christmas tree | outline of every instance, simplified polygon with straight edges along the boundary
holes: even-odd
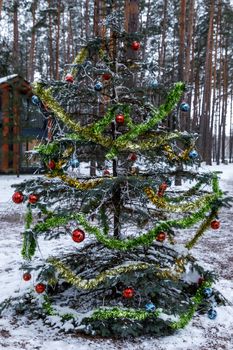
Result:
[[[16,186],[13,201],[18,204],[27,202],[26,226],[23,236],[22,254],[25,260],[23,267],[23,279],[29,282],[34,274],[33,290],[26,295],[20,307],[45,319],[48,324],[59,318],[61,327],[68,322],[75,331],[104,336],[137,336],[142,334],[165,335],[185,326],[199,309],[213,320],[216,316],[215,304],[222,299],[211,286],[215,279],[214,275],[197,264],[189,251],[208,228],[219,229],[218,212],[224,201],[216,173],[198,173],[196,165],[201,161],[195,146],[198,135],[177,130],[179,114],[189,112],[191,106],[185,101],[186,89],[185,84],[181,82],[165,87],[157,83],[154,65],[141,60],[141,49],[140,34],[118,30],[114,27],[110,34],[92,40],[79,53],[62,81],[41,81],[34,84],[32,102],[38,106],[47,120],[48,136],[34,151],[41,159],[43,175]],[[45,261],[35,255],[40,249],[40,239],[56,240],[62,238],[62,243],[73,242],[54,250]],[[175,243],[175,236],[180,230],[192,228],[190,238],[183,247]],[[178,190],[173,186],[177,178],[185,182],[186,187]]]

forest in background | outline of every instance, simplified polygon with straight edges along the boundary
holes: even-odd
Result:
[[[219,163],[233,160],[233,119],[232,115],[233,101],[233,62],[232,58],[233,40],[232,32],[233,24],[233,8],[228,0],[174,0],[170,1],[144,0],[122,0],[118,1],[88,0],[0,0],[0,15],[1,23],[0,46],[0,77],[15,73],[19,74],[27,80],[32,82],[39,77],[48,80],[60,80],[64,75],[64,70],[68,70],[71,63],[86,43],[97,36],[103,37],[108,34],[108,23],[124,30],[125,23],[124,18],[130,3],[134,2],[139,4],[140,12],[138,27],[142,31],[140,57],[153,68],[153,77],[147,77],[156,80],[156,89],[159,96],[165,88],[178,81],[184,81],[187,86],[185,100],[192,106],[189,113],[180,113],[178,126],[180,130],[185,130],[200,133],[199,150],[203,160],[210,164],[213,160]],[[140,80],[144,82],[142,70]]]

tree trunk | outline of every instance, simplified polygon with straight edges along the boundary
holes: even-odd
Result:
[[[61,13],[61,1],[59,0],[57,3],[57,25],[56,42],[56,63],[55,76],[56,80],[59,80],[59,67],[60,49],[60,31]]]
[[[161,45],[159,53],[159,77],[161,77],[161,72],[162,72],[165,65],[166,46],[167,25],[167,8],[168,2],[169,1],[165,0],[163,6],[163,17],[162,22]]]
[[[65,65],[68,61],[67,60],[67,38],[66,33],[67,35],[67,29],[65,29],[66,27],[66,19],[67,15],[65,11],[63,11],[62,18],[62,31],[61,29],[62,37],[62,48],[63,62]]]
[[[225,163],[226,158],[225,160],[226,154],[225,155],[226,148],[226,118],[227,114],[228,98],[228,93],[227,89],[228,85],[228,47],[227,38],[226,40],[225,49],[225,53],[223,65],[223,98],[222,117],[222,144],[221,157],[222,163]]]
[[[217,21],[216,34],[214,49],[214,55],[213,76],[213,91],[212,106],[211,117],[210,128],[210,132],[212,136],[211,144],[211,148],[213,153],[213,161],[215,161],[216,157],[216,141],[217,143],[216,135],[217,137],[216,118],[215,114],[216,106],[216,98],[217,78],[217,67],[218,53],[219,45],[218,47],[219,39],[220,28],[221,18],[221,0],[219,0],[218,5]],[[215,131],[214,128],[214,123],[215,125]]]
[[[52,30],[53,32],[52,25],[52,16],[50,12],[49,13],[49,29],[48,27],[49,33],[49,39],[48,37],[49,43],[49,67],[50,79],[53,79],[54,77],[54,66],[53,49],[53,41]],[[51,0],[48,0],[48,6],[50,10]]]
[[[18,10],[19,4],[18,0],[14,0],[13,9],[13,49],[13,65],[15,72],[19,73],[19,36],[18,17]]]
[[[35,25],[36,21],[36,17],[35,17],[37,5],[37,1],[34,1],[31,6],[32,20],[31,40],[31,43],[29,55],[29,66],[28,73],[29,81],[32,82],[34,81],[35,61],[35,50],[36,36]]]
[[[186,13],[186,0],[180,0],[180,7],[179,26],[179,46],[178,65],[178,80],[183,81],[184,79],[184,68],[185,48],[185,33]]]
[[[95,0],[94,7],[94,19],[93,28],[94,36],[99,37],[102,39],[102,45],[104,48],[104,42],[106,33],[106,29],[104,25],[100,25],[104,19],[106,15],[106,6],[105,1],[101,0]],[[90,165],[91,167],[91,173],[90,171],[91,176],[95,176],[96,174],[96,161],[92,160]],[[99,107],[100,118],[104,113],[104,106],[102,103]],[[90,2],[86,1],[86,14],[88,13],[88,9],[89,3]],[[98,53],[96,53],[95,58],[96,61],[98,61]],[[86,24],[86,29],[87,27],[87,22]]]
[[[139,20],[139,0],[125,0],[125,11],[124,9],[125,21],[124,26],[126,33],[130,34],[134,34],[138,32]],[[126,59],[130,61],[134,61],[137,57],[138,53],[133,50],[129,46],[126,51]],[[132,86],[133,80],[133,79],[129,82],[129,86]]]
[[[187,32],[187,38],[185,54],[185,59],[184,76],[184,80],[187,85],[190,83],[190,70],[191,54],[191,50],[193,47],[192,42],[193,34],[194,20],[194,16],[195,0],[190,0],[189,5],[189,14],[188,19],[189,17]],[[191,123],[191,116],[190,118],[191,111],[188,113],[186,113],[186,119],[185,117],[184,122],[185,130],[189,131],[190,133]],[[192,94],[191,90],[187,96],[187,101],[191,106],[191,92]],[[194,59],[193,50],[192,52],[192,56]]]
[[[190,73],[190,64],[192,43],[193,34],[194,20],[194,16],[195,0],[190,0],[189,5],[189,14],[188,19],[189,19],[188,23],[187,34],[187,40],[185,54],[185,64],[184,81],[187,83],[189,83]]]
[[[89,15],[89,0],[86,0],[85,3],[85,16],[84,14],[85,22],[85,34],[86,40],[88,40],[90,36],[90,30]]]
[[[200,130],[201,136],[199,140],[200,150],[201,154],[203,158],[207,163],[207,164],[211,164],[211,151],[212,137],[210,127],[210,119],[211,97],[211,93],[212,71],[212,62],[213,40],[213,34],[214,4],[214,0],[211,0],[210,6],[209,19],[209,25],[207,43],[206,51],[205,70],[205,75],[203,95],[202,106],[202,110],[200,122]]]
[[[231,163],[233,160],[233,90],[231,90],[230,108],[230,127],[229,144],[229,162]],[[233,81],[231,78],[231,83],[232,85]]]
[[[1,20],[1,16],[2,10],[3,0],[0,0],[0,18]]]
[[[186,14],[186,0],[180,0],[180,6],[179,27],[179,45],[178,66],[178,78],[179,82],[184,80],[184,66],[185,60],[184,62],[185,56],[185,34]],[[187,113],[180,112],[179,115],[178,127],[181,131],[185,129],[185,118],[187,117]],[[180,176],[176,176],[175,181],[175,185],[177,186],[181,186],[182,182],[182,180]],[[177,167],[178,172],[182,171],[183,167],[183,165],[182,164]],[[181,146],[179,143],[178,141],[178,145]]]

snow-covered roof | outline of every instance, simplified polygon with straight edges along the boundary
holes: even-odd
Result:
[[[0,84],[4,83],[17,77],[21,78],[22,80],[23,78],[17,74],[13,74],[11,75],[10,75],[0,78]]]

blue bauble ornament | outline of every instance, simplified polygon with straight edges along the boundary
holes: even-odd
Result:
[[[198,156],[198,152],[196,150],[192,150],[191,152],[190,150],[189,157],[191,159],[196,159]]]
[[[33,95],[31,99],[33,104],[38,106],[40,103],[40,99],[35,95]]]
[[[150,302],[146,304],[145,307],[145,308],[147,312],[151,312],[155,311],[155,307],[156,308],[154,304],[151,302]]]
[[[69,163],[69,165],[73,168],[78,168],[80,164],[79,160],[76,158],[72,158]]]
[[[190,111],[190,107],[188,103],[184,102],[182,102],[180,106],[180,110],[184,112],[186,112]]]
[[[95,91],[99,91],[98,92],[102,90],[103,88],[103,84],[101,82],[97,82],[94,87]]]
[[[154,80],[150,82],[150,87],[153,89],[157,89],[159,85],[157,80]]]
[[[208,310],[208,317],[212,320],[216,319],[217,315],[217,311],[213,309],[209,309],[211,310]]]
[[[208,298],[212,296],[213,292],[212,288],[206,287],[208,288],[204,288],[203,292],[204,296]]]

